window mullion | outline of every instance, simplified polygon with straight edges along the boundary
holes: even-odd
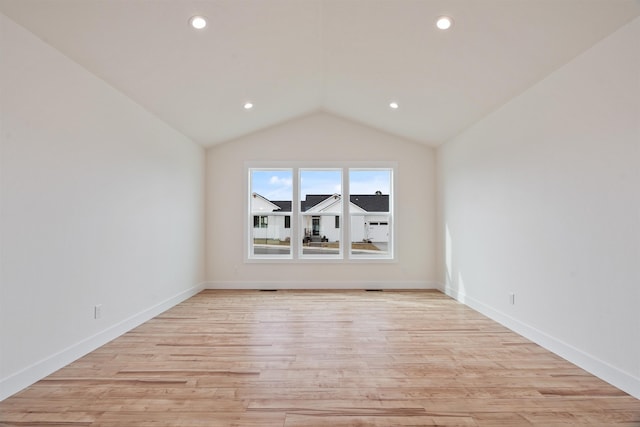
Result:
[[[341,238],[343,243],[342,248],[343,251],[341,259],[346,260],[350,259],[351,255],[350,219],[349,215],[350,201],[349,174],[349,169],[345,167],[342,171],[342,185],[343,193],[342,216]]]
[[[292,217],[291,233],[292,237],[291,242],[291,254],[293,259],[295,260],[299,259],[299,255],[301,250],[301,245],[302,239],[300,211],[299,174],[299,168],[296,167],[292,169],[292,202],[291,213]]]

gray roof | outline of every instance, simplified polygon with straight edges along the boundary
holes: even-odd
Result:
[[[351,203],[355,204],[364,210],[368,212],[389,212],[389,195],[379,194],[374,195],[351,195],[350,198]]]
[[[276,205],[281,209],[279,209],[273,211],[287,212],[291,212],[292,201],[272,201],[270,202]]]
[[[389,195],[380,194],[368,195],[350,195],[350,201],[364,210],[368,212],[389,212]],[[329,198],[335,196],[332,194],[319,194],[315,195],[307,195],[305,200],[301,200],[301,211],[305,212],[313,207]],[[292,201],[270,201],[279,207],[278,212],[291,212],[292,205]]]

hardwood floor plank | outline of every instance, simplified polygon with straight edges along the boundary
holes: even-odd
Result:
[[[544,426],[640,426],[640,401],[630,396],[463,305],[436,291],[374,292],[352,291],[204,291],[0,403],[0,426],[246,426]]]
[[[311,426],[320,427],[326,426],[331,427],[365,426],[384,427],[395,426],[399,427],[456,426],[477,426],[476,422],[472,419],[468,418],[452,417],[435,417],[422,415],[418,416],[378,416],[356,415],[342,415],[342,416],[318,414],[319,415],[305,414],[287,414],[284,427],[307,427]]]

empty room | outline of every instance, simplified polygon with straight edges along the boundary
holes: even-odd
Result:
[[[0,426],[577,426],[640,426],[640,2],[636,0],[0,0]]]

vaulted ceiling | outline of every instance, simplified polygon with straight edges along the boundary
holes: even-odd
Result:
[[[452,137],[531,86],[621,26],[640,15],[639,0],[0,0],[0,11],[198,143],[208,147],[315,111],[327,111],[415,141],[435,146]],[[440,15],[452,16],[455,25],[448,31],[437,30],[435,22]],[[196,14],[208,17],[208,26],[202,30],[194,30],[187,21]],[[242,107],[249,100],[255,105],[250,111]],[[400,105],[395,111],[388,106],[392,100]]]

